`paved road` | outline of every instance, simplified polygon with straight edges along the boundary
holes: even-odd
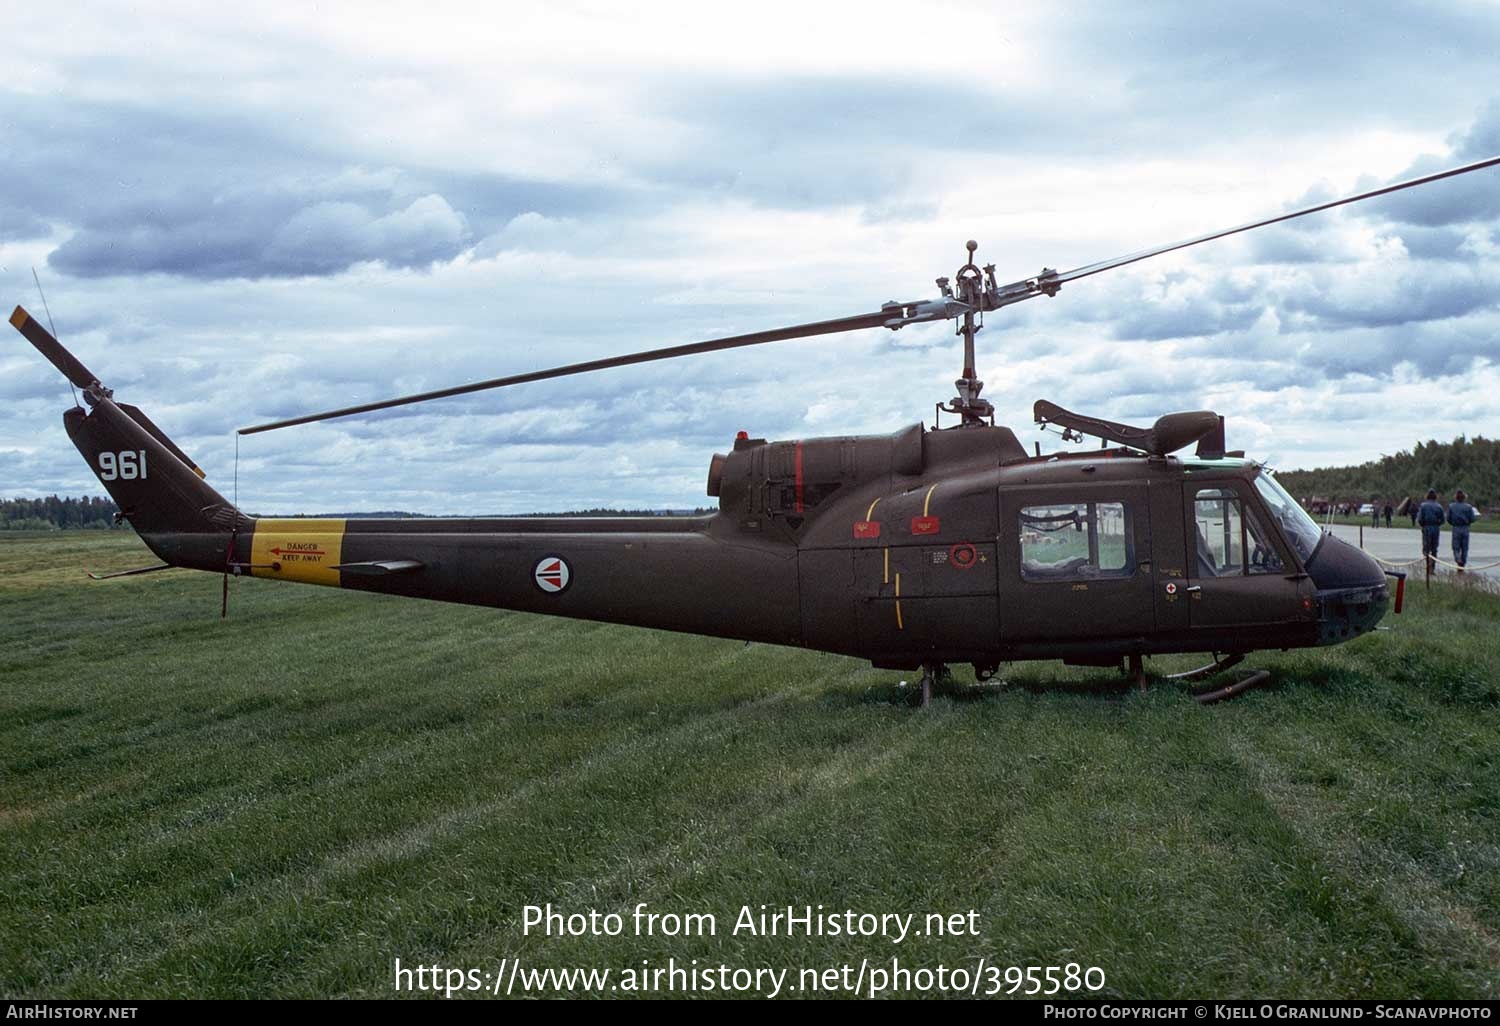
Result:
[[[1421,559],[1421,538],[1419,529],[1409,527],[1375,528],[1367,526],[1363,528],[1363,546],[1366,551],[1380,559],[1392,562],[1403,562]],[[1477,567],[1500,562],[1500,533],[1470,533],[1469,567]],[[1336,536],[1356,545],[1360,545],[1360,527],[1336,524],[1330,527]],[[1451,529],[1444,527],[1438,557],[1445,562],[1452,562]],[[1419,561],[1414,567],[1404,567],[1409,573],[1420,574],[1424,570]],[[1500,577],[1500,567],[1485,571],[1487,576]]]

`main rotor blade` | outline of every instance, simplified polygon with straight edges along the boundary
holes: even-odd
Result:
[[[623,366],[792,339],[886,326],[894,328],[940,316],[928,308],[936,304],[888,304],[879,312],[639,352],[633,354],[578,363],[277,421],[240,429],[239,434],[251,434],[497,388]],[[1048,272],[1041,276],[1016,282],[998,289],[1002,306],[1042,294],[1054,294],[1057,286],[1115,268],[1224,237],[1493,166],[1500,165],[1500,155],[1488,159],[1169,244],[1080,267],[1061,274]],[[64,369],[64,373],[82,371],[80,366]],[[950,312],[942,312],[942,318],[956,315]]]
[[[887,309],[878,312],[644,351],[524,373],[267,423],[240,429],[239,434],[246,435],[497,388],[623,366],[805,337],[845,332],[881,326],[900,312]]]
[[[1173,243],[1084,266],[1047,279],[1062,284],[1152,257],[1246,231],[1425,184],[1500,164],[1500,155],[1484,160],[1331,201]]]

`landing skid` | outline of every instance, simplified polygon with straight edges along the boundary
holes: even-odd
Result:
[[[1164,679],[1191,682],[1204,679],[1243,661],[1244,653],[1232,653],[1214,662],[1195,669],[1175,674],[1164,675]]]
[[[1191,692],[1195,701],[1202,705],[1212,704],[1234,697],[1266,682],[1270,677],[1269,671],[1259,670],[1234,683]],[[1222,658],[1195,669],[1178,673],[1162,675],[1162,679],[1194,683],[1206,680],[1242,662],[1245,657],[1243,653],[1230,653]],[[1146,688],[1146,676],[1142,656],[1132,654],[1127,660],[1126,671],[1128,682],[1137,685],[1143,693]]]
[[[1270,676],[1269,671],[1262,670],[1254,672],[1249,676],[1236,683],[1211,691],[1194,693],[1194,699],[1201,705],[1212,704],[1238,695],[1251,688],[1258,686],[1268,680]]]
[[[1269,671],[1259,670],[1237,682],[1207,690],[1191,691],[1196,702],[1203,705],[1212,704],[1236,696],[1267,681],[1270,676]],[[934,692],[950,679],[950,672],[944,663],[927,663],[922,665],[922,675],[913,694],[906,701],[914,699],[918,707],[925,708],[930,705]],[[1160,675],[1161,679],[1194,683],[1206,680],[1243,662],[1245,655],[1241,653],[1230,653],[1222,658],[1195,669],[1173,674]],[[1145,692],[1149,676],[1145,668],[1143,655],[1133,654],[1126,658],[1124,668],[1128,683],[1136,685],[1141,692]],[[989,667],[981,668],[976,666],[976,678],[982,682],[994,677],[994,669]],[[907,682],[901,681],[901,691],[905,692]]]

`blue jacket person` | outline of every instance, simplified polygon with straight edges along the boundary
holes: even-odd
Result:
[[[1429,490],[1426,499],[1419,507],[1417,521],[1422,530],[1423,556],[1436,558],[1440,542],[1440,532],[1446,516],[1443,506],[1437,500],[1436,490]]]
[[[1470,527],[1479,515],[1475,507],[1467,502],[1467,498],[1464,490],[1458,490],[1455,494],[1455,501],[1449,505],[1446,520],[1452,527],[1452,549],[1455,564],[1462,569],[1466,564],[1469,546]]]

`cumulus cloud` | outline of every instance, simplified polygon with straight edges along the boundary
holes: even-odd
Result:
[[[396,267],[420,266],[456,256],[467,237],[466,223],[441,196],[430,194],[418,198],[405,208],[378,217],[359,205],[346,202],[324,202],[299,210],[273,231],[263,253],[270,265],[297,269],[296,273],[332,273],[364,260],[377,260]]]
[[[322,145],[298,135],[292,122],[242,111],[207,109],[197,103],[144,107],[115,100],[9,94],[0,89],[0,115],[26,143],[8,168],[5,194],[0,199],[0,243],[57,235],[63,240],[47,257],[50,268],[75,277],[165,274],[208,280],[336,274],[367,260],[398,267],[421,267],[460,256],[475,239],[530,208],[564,213],[605,206],[607,189],[527,180],[495,171],[367,164],[368,152],[329,153]]]
[[[1381,216],[1399,224],[1429,229],[1468,225],[1500,218],[1500,188],[1495,187],[1494,172],[1482,172],[1433,183],[1427,186],[1381,198],[1363,212],[1367,216]],[[1424,154],[1409,165],[1399,177],[1405,179],[1436,173],[1456,164],[1476,162],[1500,155],[1500,100],[1490,100],[1467,127],[1451,134],[1444,152]]]
[[[171,199],[125,211],[111,211],[111,217],[86,223],[48,257],[51,268],[78,277],[162,273],[209,279],[301,276],[335,274],[363,261],[379,261],[393,267],[421,267],[459,255],[470,237],[466,221],[440,194],[421,195],[404,206],[384,196],[386,210],[350,200],[308,200],[291,189],[227,195],[200,195]]]

